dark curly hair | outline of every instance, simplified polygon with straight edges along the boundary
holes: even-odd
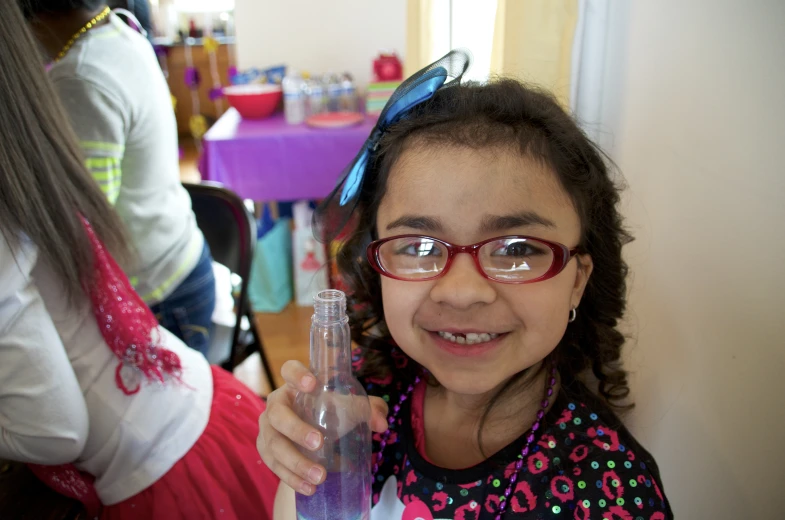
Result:
[[[389,173],[404,152],[413,145],[470,147],[477,149],[517,146],[521,154],[535,158],[550,167],[573,202],[582,226],[579,250],[593,258],[594,269],[586,287],[576,320],[569,325],[561,341],[547,359],[557,367],[564,388],[570,389],[571,384],[590,371],[597,380],[597,393],[605,403],[618,410],[632,406],[626,402],[629,392],[626,372],[622,367],[620,359],[625,337],[616,327],[626,307],[626,277],[628,268],[622,257],[622,246],[633,239],[624,229],[618,207],[620,189],[611,178],[608,159],[585,135],[551,95],[509,79],[498,79],[485,84],[469,83],[440,90],[428,101],[421,104],[384,134],[367,172],[350,230],[336,259],[348,295],[352,336],[365,359],[360,376],[383,377],[393,371],[404,380],[411,380],[419,368],[411,359],[406,368],[396,367],[391,348],[393,341],[384,320],[380,278],[366,260],[366,247],[376,236],[376,213],[385,192]],[[500,396],[525,380],[523,371],[506,384],[490,402],[483,420]]]

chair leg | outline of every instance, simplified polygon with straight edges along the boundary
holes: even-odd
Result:
[[[220,364],[221,368],[231,373],[234,371],[241,347],[238,343],[240,340],[241,334],[241,330],[240,320],[238,319],[235,325],[232,333],[230,349],[228,358]]]
[[[262,340],[257,330],[253,315],[249,310],[245,312],[250,324],[250,326],[256,348],[260,356],[263,368],[271,389],[276,390],[276,385],[271,367],[265,352]]]

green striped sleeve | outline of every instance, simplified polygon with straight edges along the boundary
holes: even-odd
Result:
[[[120,192],[122,174],[121,167],[121,158],[112,156],[92,156],[88,147],[83,142],[82,144],[88,156],[86,160],[86,165],[91,174],[111,204],[115,204]],[[100,143],[103,145],[111,146],[111,143]]]
[[[81,146],[87,151],[110,153],[114,153],[123,154],[125,148],[124,145],[114,143],[94,141],[81,141]]]

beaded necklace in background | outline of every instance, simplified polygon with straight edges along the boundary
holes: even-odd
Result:
[[[73,35],[54,59],[52,63],[55,63],[63,59],[68,52],[77,40],[103,20],[111,13],[111,9],[107,7],[78,30]]]

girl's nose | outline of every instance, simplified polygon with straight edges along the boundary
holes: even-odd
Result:
[[[471,254],[461,253],[455,256],[448,270],[441,278],[437,279],[430,292],[430,297],[434,302],[448,305],[457,309],[467,309],[478,303],[489,304],[494,302],[497,296],[493,283],[485,277],[479,270]]]

